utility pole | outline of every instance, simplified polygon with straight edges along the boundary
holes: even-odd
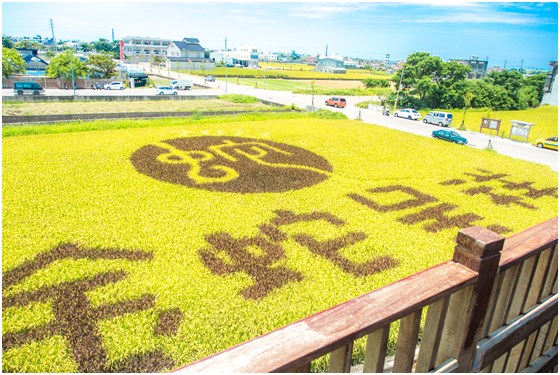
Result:
[[[54,35],[54,31],[53,22],[51,18],[49,21],[50,23],[51,33],[52,31],[53,47],[54,51],[56,51],[56,40]]]

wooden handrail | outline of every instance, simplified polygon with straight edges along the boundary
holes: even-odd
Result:
[[[522,262],[527,258],[534,255],[538,252],[558,243],[558,217],[556,217],[507,238],[504,244],[500,261],[500,270],[502,271]]]
[[[465,372],[470,370],[477,343],[481,338],[482,326],[486,314],[495,276],[506,269],[546,249],[554,249],[558,242],[557,223],[557,217],[506,239],[481,227],[467,228],[459,232],[453,261],[445,262],[376,290],[313,315],[264,335],[178,369],[175,372],[277,372],[288,371],[308,366],[311,361],[333,351],[337,356],[348,351],[356,339],[383,329],[385,333],[389,324],[403,318],[410,319],[420,313],[424,307],[447,300],[453,295],[458,295],[450,306],[450,320],[444,331],[445,350],[438,355],[440,365],[449,359],[457,358],[455,366]],[[462,332],[453,338],[453,332]]]
[[[218,354],[193,363],[177,370],[179,372],[279,372],[303,365],[314,359],[379,328],[401,318],[418,309],[475,281],[477,273],[455,262],[448,261],[366,294],[239,345]]]

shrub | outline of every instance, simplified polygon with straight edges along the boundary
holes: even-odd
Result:
[[[260,100],[257,98],[252,96],[237,94],[227,94],[219,96],[219,99],[235,103],[258,103]]]

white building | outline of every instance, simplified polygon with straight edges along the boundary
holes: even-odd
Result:
[[[554,61],[549,64],[553,67],[552,72],[548,73],[545,83],[544,90],[544,94],[542,99],[541,104],[547,104],[555,106],[558,106],[558,62]]]
[[[123,47],[123,51],[126,57],[126,60],[130,62],[149,62],[151,58],[157,56],[166,57],[168,47],[172,41],[168,39],[164,39],[148,37],[130,36],[122,37]]]

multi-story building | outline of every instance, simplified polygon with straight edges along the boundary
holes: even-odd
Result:
[[[122,38],[122,46],[125,57],[128,62],[136,63],[137,62],[149,62],[152,57],[159,56],[165,59],[171,40],[149,37],[127,36]]]
[[[541,103],[542,104],[547,104],[551,105],[558,106],[558,84],[557,80],[558,74],[558,61],[551,61],[549,65],[552,67],[552,71],[547,74],[545,83],[543,91],[544,91],[543,97]]]
[[[344,67],[344,61],[342,57],[336,56],[320,56],[317,61],[316,71],[323,72],[332,73],[345,74],[346,70]]]
[[[180,41],[171,41],[167,49],[166,56],[166,64],[168,69],[173,70],[209,70],[214,69],[214,63],[212,59],[205,57],[205,49],[200,44],[199,40],[195,38],[185,38]]]
[[[453,61],[471,67],[471,72],[467,74],[467,79],[475,79],[484,78],[486,75],[488,67],[488,60],[479,60],[478,56],[471,56],[470,59],[451,59],[448,61]]]

